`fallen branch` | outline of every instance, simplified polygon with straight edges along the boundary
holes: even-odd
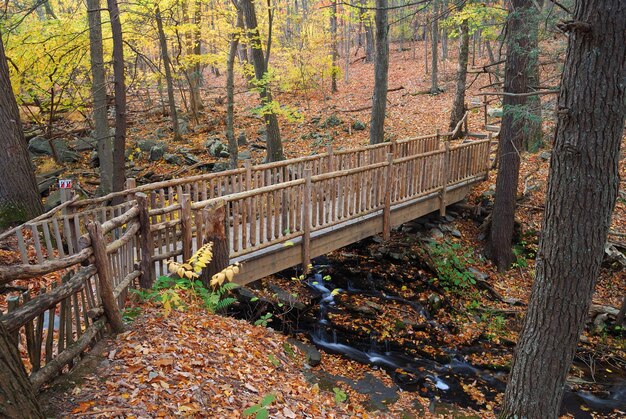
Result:
[[[491,95],[499,96],[522,97],[551,94],[555,94],[559,92],[559,90],[545,90],[539,91],[522,93],[500,92],[491,92],[477,93],[477,95],[482,96],[493,96]]]

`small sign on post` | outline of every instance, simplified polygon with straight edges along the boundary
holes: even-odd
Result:
[[[72,189],[72,180],[70,179],[59,179],[59,188],[62,189]]]

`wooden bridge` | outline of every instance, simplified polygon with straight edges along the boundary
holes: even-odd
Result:
[[[135,187],[133,179],[128,181],[126,190],[100,198],[84,200],[70,199],[55,209],[0,236],[20,250],[21,263],[0,267],[0,286],[20,286],[15,281],[55,275],[62,278],[61,282],[34,294],[28,290],[8,296],[8,312],[0,318],[29,358],[25,364],[36,389],[48,381],[83,352],[102,332],[107,321],[113,325],[124,307],[128,288],[132,286],[150,287],[156,275],[163,273],[165,260],[185,260],[211,236],[216,212],[221,211],[229,262],[239,261],[242,265],[235,282],[244,284],[299,264],[306,267],[312,258],[378,233],[387,238],[392,227],[437,210],[445,213],[446,206],[464,198],[474,184],[486,178],[490,165],[490,138],[451,145],[448,134],[437,134],[338,151],[330,149],[322,154],[254,166],[247,162],[243,168],[189,177]],[[118,205],[105,205],[113,199],[121,201]]]

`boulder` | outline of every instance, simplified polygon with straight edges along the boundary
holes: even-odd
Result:
[[[303,352],[306,358],[308,365],[312,367],[318,366],[321,362],[321,353],[313,345],[307,344],[298,340],[294,338],[288,338],[287,342],[296,347]]]
[[[90,167],[98,167],[100,163],[99,160],[99,156],[97,151],[92,151],[90,154],[89,163]]]
[[[219,172],[227,170],[229,170],[230,167],[228,162],[216,162],[213,167],[212,171],[215,172]]]
[[[247,150],[245,150],[238,153],[238,160],[244,160],[251,159],[251,152]]]
[[[150,152],[151,148],[155,146],[161,144],[163,144],[159,142],[151,139],[142,139],[144,140],[139,140],[137,143],[137,147],[143,152]]]
[[[247,138],[245,132],[242,131],[238,136],[237,139],[237,143],[239,146],[243,146],[247,145]]]
[[[355,120],[352,124],[352,128],[353,130],[358,131],[365,130],[366,128],[365,123],[362,122],[358,120]]]
[[[200,161],[198,158],[198,157],[191,153],[187,152],[182,152],[184,153],[181,153],[184,159],[185,163],[186,163],[189,165],[193,165],[199,163]]]
[[[181,135],[185,135],[189,134],[189,123],[187,120],[179,118],[178,121],[179,132]]]
[[[48,211],[61,204],[61,194],[60,190],[56,190],[50,193],[50,194],[46,200],[44,207],[45,211]]]
[[[228,146],[218,139],[217,138],[213,138],[208,140],[205,144],[206,147],[210,156],[219,158],[222,157],[229,157]]]
[[[547,151],[543,151],[545,152],[540,153],[540,158],[545,161],[549,161],[551,156],[551,153]]]
[[[40,136],[36,136],[31,139],[28,144],[28,151],[34,155],[37,156],[45,155],[52,156],[52,148],[48,139]],[[62,139],[54,139],[52,141],[60,161],[63,162],[75,162],[79,160],[79,154],[70,149],[68,143]]]
[[[177,165],[182,165],[183,163],[183,159],[181,156],[173,154],[168,153],[164,153],[163,157],[166,162],[170,164]]]
[[[150,149],[149,161],[157,161],[162,159],[165,153],[165,146],[161,144],[158,144],[154,146]]]

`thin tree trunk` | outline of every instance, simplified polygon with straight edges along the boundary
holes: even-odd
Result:
[[[124,189],[125,185],[125,149],[127,124],[125,80],[122,30],[118,5],[117,0],[107,0],[108,9],[111,23],[113,43],[113,69],[115,84],[115,107],[116,111],[115,124],[115,136],[113,154],[113,191],[120,191]],[[116,203],[121,202],[122,197],[112,200]]]
[[[368,16],[363,14],[367,11],[364,9],[360,9],[361,17],[364,25],[365,33],[366,46],[365,47],[366,54],[365,58],[365,62],[372,62],[374,58],[374,38],[371,20]],[[361,0],[360,4],[364,6],[365,4],[365,0]]]
[[[238,157],[238,146],[234,131],[234,64],[239,42],[239,38],[244,28],[242,9],[236,6],[237,10],[237,16],[236,29],[230,35],[229,54],[228,56],[227,67],[227,124],[226,133],[230,157],[230,167],[233,169],[237,167]]]
[[[465,20],[461,23],[460,28],[459,53],[458,64],[456,88],[449,127],[452,132],[463,117],[465,110],[465,97],[466,89],[467,69],[469,50],[469,29],[467,20]],[[457,137],[461,136],[462,133],[460,129]]]
[[[243,12],[245,22],[250,38],[252,59],[255,71],[257,82],[263,81],[267,68],[261,43],[254,4],[251,0],[240,0],[240,6]],[[267,161],[270,162],[282,160],[284,159],[283,149],[280,136],[280,131],[276,114],[269,109],[264,114],[265,123],[267,131],[266,146],[267,144]],[[265,82],[259,86],[262,105],[267,105],[272,103],[272,96],[269,87]]]
[[[487,255],[501,271],[507,269],[515,259],[512,249],[516,198],[520,163],[520,154],[526,117],[525,118],[527,97],[506,95],[503,99],[503,115],[498,150],[498,172],[496,182],[496,192],[489,238],[486,250]],[[533,12],[532,0],[512,0],[507,25],[507,56],[505,68],[504,93],[527,93],[528,81],[528,65],[530,57],[530,45],[527,24],[528,14]]]
[[[541,100],[539,95],[529,97],[527,101],[529,117],[524,132],[524,138],[522,144],[522,148],[527,151],[535,151],[543,145],[542,130],[542,119]],[[538,38],[539,32],[539,23],[540,17],[539,13],[535,13],[533,16],[529,17],[528,26],[530,37],[530,43],[529,47],[531,55],[529,61],[529,91],[540,90],[539,46]]]
[[[157,5],[155,9],[155,17],[159,37],[161,53],[164,66],[170,116],[174,137],[174,141],[178,141],[182,139],[180,132],[174,94],[173,79],[171,71],[171,65],[168,52],[167,41],[163,27],[162,18],[159,6]]]
[[[27,150],[27,144],[24,138],[17,105],[10,82],[9,73],[3,44],[0,38],[0,192],[0,227],[4,227],[14,223],[26,221],[40,214],[43,210],[34,173],[34,169]]]
[[[331,90],[333,93],[338,91],[337,86],[337,76],[338,68],[337,61],[338,57],[337,26],[337,0],[333,0],[332,6],[332,10],[330,18],[331,44],[332,65],[331,72]]]
[[[100,189],[103,196],[113,191],[113,140],[109,133],[107,110],[107,103],[104,64],[101,21],[100,0],[87,0],[89,29],[90,37],[90,49],[92,84],[93,108],[93,115],[95,130],[95,138],[97,142],[98,155],[100,171]]]
[[[438,45],[439,29],[438,25],[439,15],[439,0],[433,0],[433,18],[431,28],[432,53],[431,60],[431,84],[430,93],[435,94],[440,92],[438,85]]]
[[[17,347],[11,338],[4,324],[0,320],[0,417],[7,418],[45,418],[42,412],[21,360]]]
[[[388,32],[389,32],[387,4],[389,0],[376,0],[377,7],[375,16],[376,26],[376,50],[375,73],[375,82],[372,100],[372,107],[370,129],[370,144],[376,144],[384,141],[384,125],[386,109],[388,81],[389,53]]]
[[[565,386],[565,382],[587,316],[604,253],[604,248],[619,187],[619,157],[626,113],[626,9],[624,0],[578,0],[574,9],[573,19],[561,27],[570,35],[558,103],[558,117],[550,168],[545,214],[537,259],[536,274],[524,326],[520,336],[505,395],[502,418],[557,418]]]

